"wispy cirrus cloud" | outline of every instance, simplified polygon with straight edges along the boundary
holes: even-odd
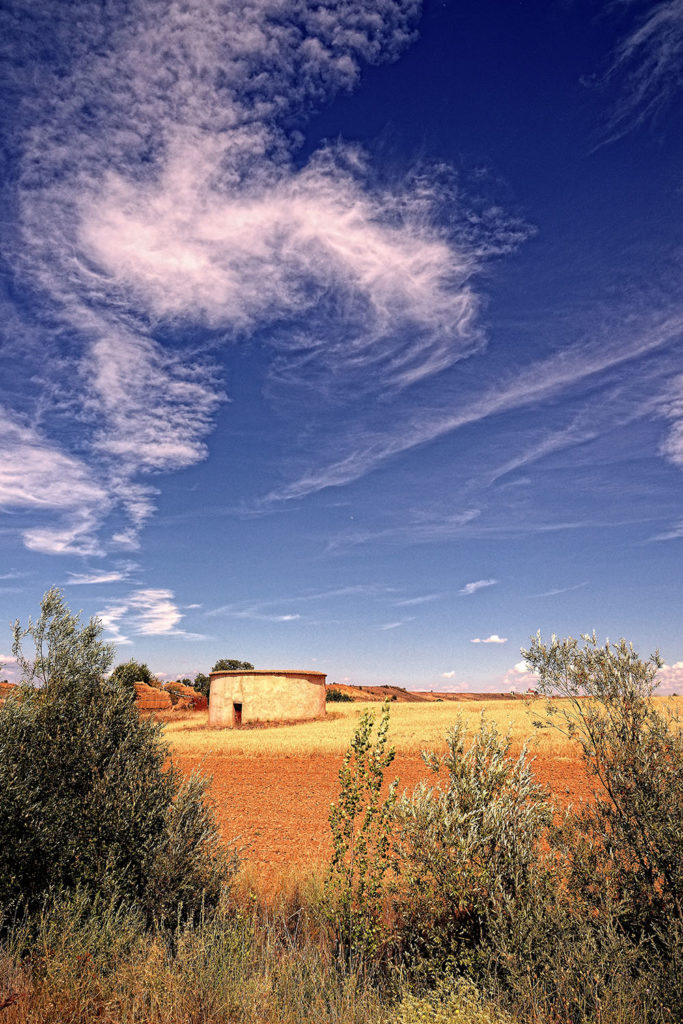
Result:
[[[14,420],[6,409],[0,409],[0,445],[2,452],[0,463],[0,508],[22,511],[29,510],[36,515],[57,514],[58,525],[35,526],[21,531],[25,545],[33,550],[49,553],[65,552],[91,555],[100,553],[101,549],[93,535],[93,529],[100,521],[100,509],[107,496],[106,488],[93,470],[82,460],[63,452],[37,430]]]
[[[562,594],[569,593],[584,588],[588,585],[587,581],[577,584],[566,587],[556,588],[537,594],[531,595],[535,598],[544,598],[558,596]]]
[[[486,579],[482,579],[466,583],[458,592],[461,595],[469,596],[482,589],[490,587],[498,583],[498,580],[491,578]]]
[[[444,596],[440,593],[433,593],[394,601],[393,604],[397,607],[411,607],[433,602]]]
[[[177,604],[173,591],[166,588],[142,588],[132,591],[119,601],[108,605],[97,613],[104,626],[109,639],[118,644],[129,644],[133,642],[129,636],[142,637],[163,636],[195,641],[207,639],[207,635],[185,631],[180,625],[185,616]]]
[[[334,441],[338,454],[328,462],[309,471],[265,497],[262,504],[269,505],[306,496],[331,487],[339,487],[360,479],[395,457],[487,419],[548,401],[559,395],[569,396],[589,379],[601,374],[601,381],[608,382],[606,374],[642,357],[670,348],[683,338],[683,315],[680,310],[668,308],[642,317],[628,315],[623,322],[609,323],[592,339],[565,349],[508,375],[473,398],[465,399],[458,408],[423,409],[396,416],[389,431],[364,430],[360,437],[356,431]],[[539,442],[525,456],[502,467],[498,475],[574,443],[581,443],[595,434],[588,415]],[[657,410],[643,399],[640,404],[641,414]],[[664,400],[659,407],[659,416],[670,415]],[[600,401],[594,401],[596,413],[600,419]],[[626,418],[639,414],[630,406]],[[662,371],[665,380],[669,371]],[[340,456],[338,450],[345,447]]]
[[[10,244],[16,275],[40,309],[43,343],[33,339],[36,363],[69,416],[84,475],[65,522],[27,530],[24,542],[41,551],[90,553],[110,547],[135,548],[140,529],[156,507],[149,475],[189,467],[207,456],[206,441],[225,395],[215,364],[218,347],[270,328],[272,379],[321,391],[400,390],[433,376],[482,348],[480,271],[491,258],[510,251],[528,234],[527,226],[487,201],[468,206],[447,167],[422,167],[398,181],[381,181],[364,152],[352,145],[324,146],[299,168],[291,158],[300,136],[292,132],[318,104],[356,85],[363,64],[395,59],[414,36],[420,6],[417,0],[350,1],[335,5],[299,0],[285,10],[278,0],[259,0],[239,10],[213,0],[191,0],[180,7],[152,2],[114,10],[91,0],[78,0],[68,10],[49,0],[26,17],[19,1],[8,6],[12,43],[7,53],[12,91],[23,100],[10,111],[25,118],[15,127],[19,220]],[[103,539],[103,514],[83,489],[88,471],[107,496],[98,507],[125,513],[128,521]],[[60,447],[53,427],[52,469],[75,456]],[[52,44],[49,60],[35,42],[49,30]]]
[[[621,95],[605,129],[605,141],[614,141],[640,125],[655,118],[668,105],[675,102],[683,84],[683,0],[660,0],[648,5],[634,27],[620,42],[602,79],[602,83],[614,81],[619,83]],[[632,0],[623,0],[626,6],[636,6]]]
[[[375,599],[386,599],[397,593],[397,588],[381,583],[351,584],[319,591],[286,594],[279,598],[236,602],[229,603],[209,610],[205,613],[208,617],[220,616],[250,618],[269,618],[274,621],[287,621],[301,616],[298,614],[284,613],[279,615],[273,610],[295,604],[305,604],[330,601],[352,597]]]
[[[107,571],[84,573],[79,573],[69,572],[67,578],[66,582],[68,586],[81,585],[95,585],[123,581],[129,578],[131,574],[137,567],[136,563],[131,563],[119,569]]]

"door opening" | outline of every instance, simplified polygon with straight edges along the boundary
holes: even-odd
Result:
[[[233,718],[234,726],[237,727],[241,726],[242,722],[242,703],[233,703]]]

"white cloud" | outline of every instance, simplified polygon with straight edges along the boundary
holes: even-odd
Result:
[[[683,520],[679,520],[668,529],[650,538],[651,541],[663,541],[679,539],[683,536]]]
[[[176,633],[176,628],[183,616],[174,600],[173,591],[165,589],[142,589],[133,592],[127,597],[128,605],[136,612],[136,632],[141,635],[167,635]]]
[[[661,403],[661,408],[666,418],[673,422],[668,435],[661,445],[661,453],[677,466],[683,469],[683,374],[678,374],[670,383]]]
[[[507,642],[508,638],[501,637],[497,634],[491,634],[490,636],[484,639],[478,638],[473,638],[470,643],[499,644],[503,644]]]
[[[588,586],[587,582],[582,582],[584,583],[577,584],[567,587],[553,589],[539,594],[532,595],[533,598],[544,598],[556,596],[574,591]]]
[[[446,168],[424,168],[396,184],[379,183],[365,154],[351,145],[326,146],[297,170],[290,156],[299,139],[283,130],[337,91],[355,86],[363,63],[394,59],[413,38],[419,0],[350,0],[329,6],[309,0],[256,0],[245,7],[204,0],[162,6],[154,1],[114,12],[93,0],[81,0],[69,11],[80,27],[76,36],[58,5],[47,3],[34,11],[34,39],[49,31],[60,73],[18,45],[14,70],[18,82],[31,70],[19,200],[21,237],[15,243],[17,271],[46,298],[45,336],[71,337],[70,358],[51,361],[48,345],[35,355],[56,394],[63,395],[90,465],[98,466],[96,486],[107,493],[99,508],[124,508],[130,523],[117,527],[108,544],[134,550],[141,527],[155,508],[155,490],[139,481],[139,475],[181,469],[206,457],[206,440],[224,395],[199,338],[239,339],[270,325],[275,381],[305,381],[320,390],[399,389],[436,374],[483,347],[477,275],[490,258],[514,248],[529,231],[493,204],[468,209]],[[36,527],[26,539],[35,550],[95,552],[100,521],[86,486],[89,471],[84,466],[69,504],[91,521]]]
[[[432,602],[438,599],[442,596],[440,593],[435,593],[394,601],[393,604],[397,607],[410,607]]]
[[[459,594],[468,596],[477,592],[478,590],[492,586],[498,583],[498,580],[494,579],[482,579],[465,584],[460,590]]]
[[[395,621],[380,625],[378,628],[383,631],[393,630],[400,627],[404,625],[408,622],[414,620],[410,619],[403,619],[405,620]]]
[[[657,677],[659,684],[659,692],[666,694],[677,693],[683,695],[683,661],[679,661],[669,665],[664,664],[658,672]]]
[[[618,139],[634,128],[655,117],[671,102],[675,102],[683,84],[683,0],[666,0],[650,4],[648,11],[633,31],[624,38],[617,49],[604,80],[619,79],[623,86],[622,96],[607,126],[607,141]]]
[[[32,527],[23,532],[24,544],[32,550],[50,553],[100,554],[101,549],[94,534],[100,520],[99,510],[107,495],[106,489],[87,465],[79,459],[61,450],[36,430],[12,420],[6,410],[0,409],[0,507],[43,513],[53,511],[60,513],[58,525]]]
[[[139,636],[160,636],[175,637],[193,641],[207,639],[205,635],[186,631],[178,626],[184,617],[177,604],[172,590],[163,588],[143,588],[131,592],[116,605],[109,605],[103,610],[97,613],[109,635],[108,638],[119,644],[131,643],[128,634]]]
[[[66,583],[68,586],[81,585],[94,585],[98,584],[122,581],[126,580],[137,566],[133,563],[117,570],[87,573],[79,573],[69,572]]]
[[[9,654],[0,654],[0,678],[9,682],[19,682],[21,678],[21,673],[16,658]]]
[[[327,464],[304,473],[288,484],[264,496],[263,505],[300,498],[327,488],[341,486],[362,478],[390,459],[490,417],[545,401],[560,393],[567,392],[585,380],[677,342],[683,334],[683,314],[668,309],[645,320],[627,316],[624,323],[610,323],[588,343],[579,344],[523,368],[513,377],[486,390],[472,401],[464,403],[454,412],[451,404],[441,410],[430,408],[408,413],[403,419],[397,414],[390,431],[364,431],[360,437],[355,431],[335,442],[338,448],[345,445],[347,451],[334,456]],[[531,461],[550,451],[590,436],[589,426],[581,430],[565,431],[528,453],[526,461]],[[506,472],[514,466],[509,463]]]
[[[454,678],[456,674],[455,670],[451,670],[442,673],[442,678],[449,679],[450,679]]]
[[[535,689],[538,682],[537,675],[529,670],[526,662],[522,660],[518,662],[504,674],[502,681],[503,685],[511,689],[519,690],[522,689]]]
[[[109,605],[97,613],[97,616],[101,622],[106,636],[108,640],[120,646],[133,643],[123,632],[121,626],[121,622],[128,610],[128,605]]]

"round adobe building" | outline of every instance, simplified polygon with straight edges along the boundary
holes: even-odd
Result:
[[[247,723],[286,721],[304,721],[324,717],[326,713],[326,674],[315,671],[275,670],[212,671],[210,678],[209,727],[234,728]]]

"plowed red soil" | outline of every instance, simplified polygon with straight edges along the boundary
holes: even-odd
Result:
[[[201,757],[201,771],[213,776],[210,794],[215,802],[218,819],[226,839],[239,838],[243,858],[265,882],[273,881],[289,868],[312,868],[329,857],[330,848],[328,817],[330,805],[338,796],[341,756],[326,755],[245,757],[232,755]],[[574,758],[538,758],[535,763],[537,780],[547,785],[563,804],[590,799],[591,788],[580,762]],[[419,781],[426,780],[433,784],[435,776],[427,770],[420,756],[398,755],[387,773],[388,778],[400,777],[400,788],[411,790]],[[175,755],[174,762],[186,773],[197,767],[197,758]]]

